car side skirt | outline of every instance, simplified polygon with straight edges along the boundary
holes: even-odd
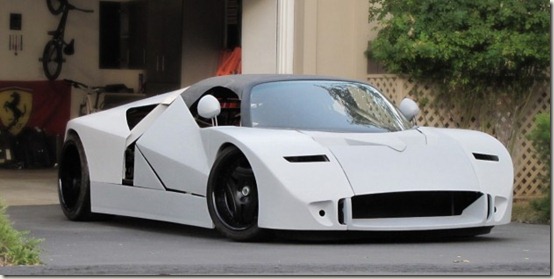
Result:
[[[215,228],[210,218],[205,197],[185,193],[166,191],[130,186],[126,186],[97,182],[91,182],[91,208],[92,212],[156,220],[196,226],[207,228]]]

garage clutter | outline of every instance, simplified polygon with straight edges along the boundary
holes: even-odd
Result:
[[[59,137],[55,136],[48,136],[44,131],[37,127],[26,127],[16,136],[13,135],[4,128],[0,128],[0,167],[13,169],[34,168],[45,168],[54,167],[56,163],[56,153],[57,147],[60,141]]]
[[[63,81],[0,81],[0,168],[12,168],[16,169],[29,168],[46,168],[56,166],[56,155],[60,149],[66,125],[69,120],[70,114],[71,87]]]

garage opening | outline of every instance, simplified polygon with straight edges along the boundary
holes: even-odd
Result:
[[[99,13],[100,17],[100,34],[99,65],[101,69],[131,69],[144,70],[142,91],[148,95],[153,95],[178,89],[209,77],[215,76],[220,68],[232,69],[227,73],[237,73],[240,69],[240,60],[242,9],[242,0],[131,0],[129,1],[100,1]]]

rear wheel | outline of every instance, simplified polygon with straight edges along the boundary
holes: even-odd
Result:
[[[84,150],[80,138],[75,133],[70,133],[67,138],[63,146],[60,161],[58,176],[58,191],[60,204],[63,212],[69,220],[82,221],[91,220],[93,216],[91,212],[90,193],[90,184],[88,166]]]
[[[257,186],[253,171],[246,157],[237,148],[227,148],[220,153],[213,166],[208,183],[207,196],[209,212],[217,230],[227,237],[237,241],[251,241],[260,239],[263,235],[264,231],[258,227],[258,204],[259,206]]]
[[[62,44],[57,42],[56,40],[50,40],[46,45],[43,52],[42,61],[43,69],[46,76],[49,80],[54,80],[60,75],[62,67],[63,60],[62,51]]]

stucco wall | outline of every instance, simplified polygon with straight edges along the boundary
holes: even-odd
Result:
[[[276,73],[277,67],[277,0],[243,0],[242,38],[242,73]]]
[[[368,22],[368,0],[297,0],[295,15],[295,54],[294,69],[295,73],[330,75],[351,78],[365,81],[367,77],[367,61],[364,55],[368,40],[376,34],[371,30],[371,26]]]

